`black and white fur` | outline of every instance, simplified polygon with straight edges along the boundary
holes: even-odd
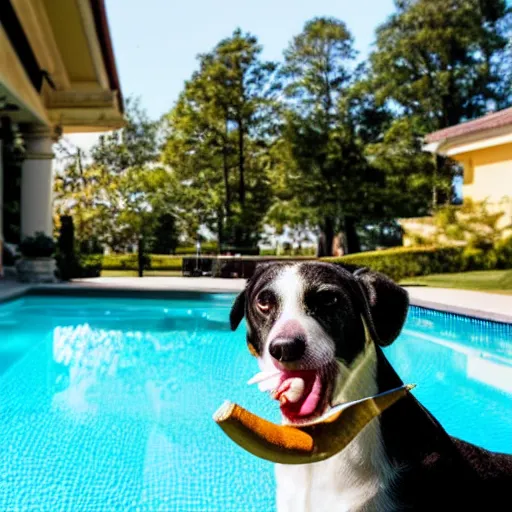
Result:
[[[247,322],[247,342],[263,371],[277,367],[318,370],[322,375],[324,397],[317,415],[333,404],[362,398],[398,387],[402,382],[383,354],[381,347],[392,343],[401,331],[408,309],[407,292],[382,274],[363,270],[353,273],[339,266],[320,262],[276,263],[259,265],[245,289],[236,299],[230,317],[232,330],[236,328],[245,315]],[[479,510],[492,511],[509,509],[512,492],[512,457],[487,451],[449,436],[438,422],[411,394],[394,405],[366,427],[344,451],[325,461],[301,466],[276,465],[278,512],[398,511],[415,510]],[[282,353],[292,355],[276,362],[268,348],[283,344]],[[300,340],[299,358],[294,357],[294,340]],[[370,343],[365,335],[365,324],[371,336]]]

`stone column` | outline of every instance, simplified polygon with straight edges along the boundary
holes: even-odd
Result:
[[[3,142],[0,135],[0,277],[3,277],[4,273],[3,268],[3,263],[2,259],[3,255],[3,245],[4,241],[3,228],[3,208],[4,203],[3,180]]]
[[[25,159],[22,166],[21,185],[21,240],[38,232],[42,232],[51,237],[53,236],[52,202],[52,164],[54,156],[52,150],[53,143],[51,131],[32,130],[24,133],[23,136],[25,141],[26,151]]]

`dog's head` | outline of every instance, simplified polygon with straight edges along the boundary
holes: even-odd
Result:
[[[385,346],[393,342],[400,332],[406,317],[409,299],[405,290],[380,273],[360,269],[353,273],[338,265],[318,262],[299,263],[271,263],[259,265],[243,292],[236,298],[230,314],[231,329],[235,330],[245,315],[247,322],[247,340],[251,353],[257,357],[262,370],[275,372],[279,376],[275,396],[281,403],[281,411],[287,420],[300,422],[322,414],[331,401],[340,366],[347,369],[365,352],[367,342],[366,327],[374,343]]]

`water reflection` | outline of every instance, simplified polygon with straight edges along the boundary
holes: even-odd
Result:
[[[92,328],[88,323],[76,326],[59,326],[53,329],[53,359],[58,369],[55,376],[56,391],[53,400],[54,407],[65,408],[74,413],[96,412],[98,406],[107,401],[109,409],[121,408],[138,409],[145,411],[152,410],[156,420],[160,415],[165,390],[176,384],[176,377],[169,376],[175,355],[179,360],[179,354],[185,347],[189,335],[172,332],[166,333],[159,333],[158,337],[149,332],[112,330]]]
[[[398,342],[398,346],[394,350],[390,350],[391,356],[400,360],[399,364],[403,367],[407,365],[408,372],[413,366],[417,370],[419,366],[422,370],[423,375],[428,374],[436,380],[446,380],[448,375],[467,378],[492,387],[500,391],[512,393],[512,361],[489,351],[479,350],[450,340],[432,336],[408,329],[404,329],[402,336],[403,343]],[[421,362],[421,357],[430,364],[431,372]],[[413,355],[415,351],[412,346],[421,347],[421,354]]]
[[[414,393],[423,404],[438,418],[449,433],[493,450],[512,452],[512,417],[510,413],[512,402],[512,361],[511,326],[461,318],[413,308],[401,336],[385,351],[391,363],[404,381],[418,383]]]

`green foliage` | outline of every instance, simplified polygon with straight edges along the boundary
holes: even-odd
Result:
[[[33,236],[24,238],[20,244],[20,251],[23,256],[27,258],[45,258],[53,256],[56,249],[56,245],[53,239],[42,232],[38,232]]]
[[[113,254],[109,255],[103,256],[101,261],[103,270],[138,270],[138,258],[137,254]],[[147,268],[153,270],[181,270],[182,258],[178,256],[160,255],[149,255],[149,260]]]
[[[201,245],[201,255],[212,254],[217,254],[219,251],[219,247],[217,242],[202,242]],[[181,246],[176,248],[175,255],[192,255],[196,254],[197,250],[195,244],[190,246]]]
[[[512,100],[512,55],[510,51],[510,17],[504,0],[398,0],[396,4],[396,12],[377,29],[376,48],[370,58],[370,71],[368,79],[378,104],[391,106],[395,120],[382,140],[367,149],[376,167],[386,173],[386,194],[391,201],[388,205],[398,216],[423,215],[439,204],[449,204],[452,198],[452,179],[460,170],[453,162],[437,157],[435,164],[433,158],[421,152],[422,138],[428,133],[484,114],[491,104],[501,108],[509,105]]]
[[[407,277],[426,275],[436,273],[456,272],[461,269],[463,248],[457,247],[412,247],[410,248],[395,248],[345,256],[338,258],[325,258],[326,261],[360,267],[367,267],[385,274],[397,281]]]
[[[435,178],[434,163],[432,156],[421,151],[422,140],[418,135],[410,119],[404,117],[393,120],[380,139],[365,146],[365,154],[375,168],[382,172],[383,185],[380,191],[380,203],[385,217],[412,217],[425,215],[431,210],[432,190],[435,179],[437,188],[450,188],[451,177]]]
[[[299,256],[305,256],[314,257],[316,254],[316,247],[311,246],[298,248],[293,248],[291,244],[284,244],[282,248],[280,249],[278,254],[276,249],[260,249],[260,256],[280,256],[278,257],[288,256],[292,257]]]
[[[496,257],[497,261],[496,267],[500,269],[507,269],[512,268],[512,236],[502,239],[496,243],[494,249],[496,253]]]
[[[167,137],[162,158],[173,170],[182,186],[175,198],[186,225],[189,238],[193,239],[201,225],[205,225],[218,236],[219,243],[234,243],[238,245],[254,245],[258,238],[262,220],[269,203],[270,189],[261,155],[265,151],[268,134],[272,124],[270,79],[275,66],[260,59],[261,49],[255,37],[236,30],[231,37],[223,40],[210,52],[199,56],[200,68],[187,83],[175,107],[167,116]]]
[[[126,125],[122,129],[100,136],[99,142],[92,149],[92,160],[108,174],[113,175],[123,173],[126,169],[142,167],[157,160],[159,155],[159,123],[150,119],[137,98],[130,97],[126,99],[125,110]]]
[[[464,250],[462,254],[462,260],[460,270],[464,271],[477,270],[492,270],[497,268],[498,258],[495,249],[485,249],[468,246]]]
[[[302,32],[293,38],[291,43],[284,53],[285,63],[282,73],[285,79],[284,91],[287,97],[300,100],[299,109],[304,116],[315,116],[319,110],[323,121],[326,125],[330,125],[335,112],[336,102],[339,98],[339,93],[346,88],[351,78],[349,63],[356,56],[353,47],[353,37],[344,23],[334,18],[317,17],[306,23]]]
[[[91,277],[100,277],[102,269],[102,261],[103,255],[88,255],[84,256],[81,256],[78,261],[79,266],[78,271],[78,277],[84,278]]]
[[[182,258],[178,256],[156,255],[150,255],[150,268],[153,270],[169,270],[167,271],[176,270],[181,270],[182,266]]]
[[[155,218],[155,227],[152,234],[153,238],[151,244],[151,250],[158,254],[174,254],[178,245],[179,239],[179,235],[177,227],[177,222],[175,216],[169,213],[162,213]]]
[[[486,245],[470,245],[466,246],[462,254],[463,258],[462,265],[460,270],[466,271],[471,270],[483,270],[506,269],[512,268],[512,237],[498,239],[492,246]]]
[[[177,226],[173,233],[169,228],[169,223],[162,227],[162,220],[176,214],[173,200],[178,186],[175,176],[170,170],[158,165],[159,147],[159,123],[149,120],[137,101],[128,101],[126,110],[127,124],[123,129],[101,137],[99,142],[91,151],[92,160],[79,149],[63,142],[60,147],[61,160],[68,164],[57,172],[54,187],[55,226],[59,228],[59,215],[71,215],[74,221],[76,238],[79,246],[95,241],[116,251],[125,251],[137,244],[141,236],[148,241],[162,241],[165,236],[171,249],[181,227]]]
[[[100,277],[102,268],[102,255],[81,255],[77,258],[69,258],[60,253],[57,256],[57,263],[60,279],[67,281],[76,278],[87,278]]]
[[[504,0],[401,0],[396,3],[397,11],[377,29],[376,49],[371,58],[378,98],[384,102],[393,101],[403,109],[405,115],[417,119],[426,132],[453,125],[465,119],[470,119],[485,113],[488,101],[493,100],[504,106],[510,102],[512,91],[502,89],[504,75],[511,70],[504,64],[510,60],[508,44],[507,8]]]
[[[396,281],[409,277],[466,271],[504,269],[512,268],[512,236],[496,243],[494,247],[485,249],[469,246],[465,247],[459,246],[433,246],[403,247],[362,253],[335,258],[324,258],[324,260],[349,266],[362,267],[368,267],[376,271],[384,273]]]
[[[315,18],[306,24],[302,32],[294,38],[284,54],[285,61],[281,74],[283,80],[286,103],[282,140],[278,145],[281,171],[284,175],[275,181],[278,199],[270,213],[269,220],[278,231],[282,231],[283,223],[292,222],[292,228],[300,226],[306,227],[305,217],[309,216],[309,222],[319,227],[324,237],[323,252],[331,255],[333,236],[348,217],[358,215],[368,202],[361,201],[361,195],[368,191],[368,186],[361,187],[362,182],[370,181],[369,171],[355,127],[354,112],[351,108],[350,91],[354,53],[352,36],[343,22],[332,18]]]
[[[432,228],[432,233],[422,235],[406,232],[409,239],[420,241],[427,244],[436,245],[457,244],[466,245],[471,249],[480,249],[487,250],[498,245],[512,225],[504,223],[504,212],[485,201],[476,203],[467,197],[463,205],[439,207],[432,216],[425,219]]]
[[[125,129],[103,136],[88,156],[73,148],[61,148],[67,165],[57,172],[55,184],[56,228],[59,214],[73,216],[78,244],[98,243],[120,253],[130,250],[142,239],[152,252],[174,252],[179,239],[191,245],[203,227],[216,236],[218,247],[255,251],[266,229],[274,236],[286,232],[299,252],[311,233],[319,233],[321,254],[332,254],[332,239],[342,231],[346,251],[355,252],[397,235],[389,227],[395,218],[425,215],[452,200],[452,178],[461,171],[454,163],[422,152],[424,134],[482,114],[490,107],[506,107],[512,100],[512,55],[510,51],[511,15],[503,0],[395,0],[396,12],[377,29],[375,49],[368,62],[355,67],[353,38],[344,22],[324,16],[310,20],[284,51],[284,63],[276,74],[277,65],[262,59],[262,49],[255,36],[238,30],[198,58],[198,69],[187,82],[177,102],[161,123],[150,120],[138,101],[127,101]],[[482,236],[482,230],[471,234],[465,265],[502,265],[498,254],[494,264],[487,248],[498,243],[496,234]],[[447,211],[443,237],[448,240],[461,240],[461,226],[450,221]]]
[[[437,240],[443,242],[453,242],[457,241],[467,243],[470,248],[481,249],[488,249],[495,246],[503,237],[505,231],[512,227],[503,223],[504,212],[500,211],[492,211],[487,202],[476,202],[467,198],[461,206],[451,206],[438,209],[433,217],[437,230]]]

